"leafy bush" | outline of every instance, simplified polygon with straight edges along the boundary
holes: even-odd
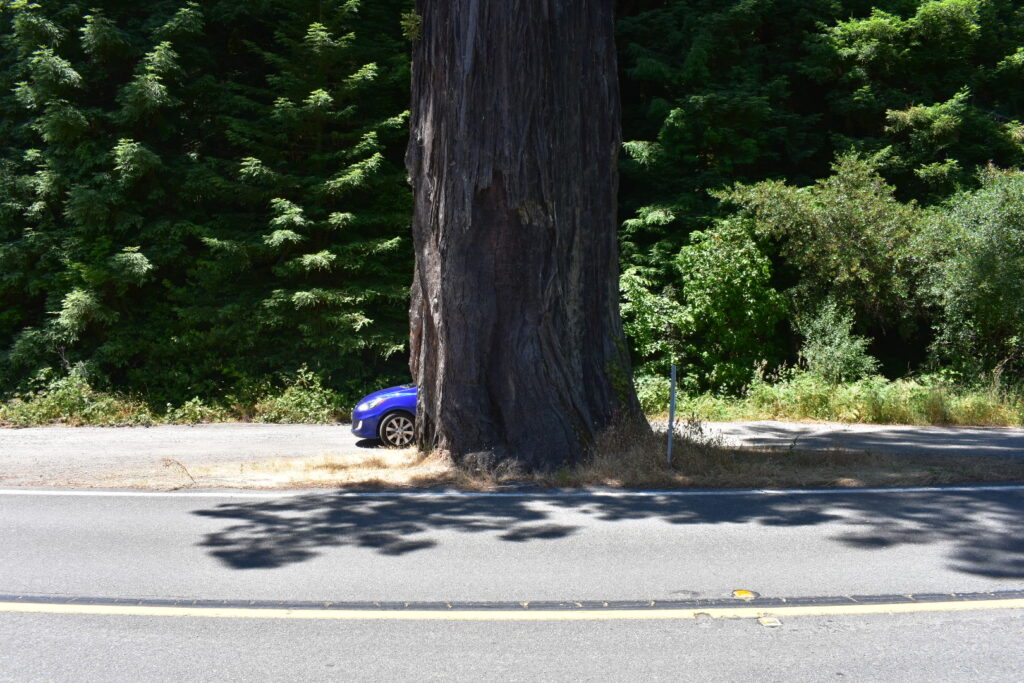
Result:
[[[624,329],[637,353],[646,361],[656,360],[674,362],[680,351],[680,343],[678,337],[678,324],[683,310],[676,300],[674,289],[670,287],[655,291],[655,284],[640,268],[634,267],[623,272],[620,278],[620,287],[623,299],[621,307]]]
[[[656,293],[652,281],[643,277],[637,268],[629,269],[622,277],[623,309],[626,330],[645,361],[663,366],[673,362],[680,364],[680,384],[688,391],[707,389],[736,392],[749,382],[756,364],[777,354],[774,331],[785,310],[782,298],[771,286],[771,263],[757,246],[746,223],[739,221],[720,221],[711,230],[692,233],[690,244],[682,248],[676,258],[677,286],[669,286]]]
[[[775,329],[785,313],[784,300],[771,285],[771,265],[754,240],[747,222],[733,220],[718,222],[712,230],[692,233],[691,242],[679,252],[677,263],[682,282],[681,291],[682,314],[680,318],[680,335],[683,341],[682,358],[683,372],[688,388],[702,387],[735,392],[751,381],[754,367],[777,354]]]
[[[788,293],[795,300],[798,309],[807,309],[830,297],[856,311],[861,322],[898,325],[916,312],[923,267],[914,246],[923,214],[914,203],[904,204],[895,197],[895,189],[879,175],[877,160],[848,154],[839,157],[833,166],[833,174],[807,187],[794,187],[775,180],[749,185],[737,184],[731,190],[714,195],[739,206],[741,215],[752,219],[760,236],[777,240],[781,256],[789,266],[799,273],[799,281]]]
[[[867,353],[869,339],[852,334],[853,324],[853,312],[843,311],[834,300],[829,299],[811,316],[797,320],[798,331],[806,338],[800,352],[809,372],[831,384],[860,379],[877,372],[879,362]]]
[[[78,367],[67,376],[53,379],[40,389],[0,405],[0,422],[24,427],[51,424],[112,426],[117,425],[150,425],[155,423],[155,419],[148,407],[143,403],[97,391],[91,387],[82,368]]]
[[[254,420],[258,422],[320,424],[334,422],[339,409],[340,398],[334,391],[324,388],[318,375],[303,366],[298,370],[294,379],[289,382],[282,393],[264,396],[255,406]]]
[[[634,381],[640,405],[645,414],[652,415],[667,412],[670,399],[670,382],[668,378],[652,375],[638,375]]]
[[[222,408],[207,405],[197,396],[176,408],[168,404],[168,410],[163,421],[172,424],[194,424],[227,421],[230,417],[229,413]]]
[[[930,226],[928,236],[938,256],[930,291],[941,312],[937,321],[933,351],[938,360],[948,362],[964,372],[977,375],[998,369],[1018,378],[1024,370],[1024,171],[989,168],[981,174],[982,186],[978,191],[964,193],[951,200],[945,212],[938,213]]]

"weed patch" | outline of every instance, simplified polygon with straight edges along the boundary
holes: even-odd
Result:
[[[334,421],[339,410],[340,398],[336,393],[323,387],[318,376],[303,366],[281,394],[264,396],[254,407],[254,422],[286,423],[325,424]]]
[[[228,408],[195,397],[177,406],[167,403],[162,414],[156,413],[142,400],[95,389],[80,369],[73,370],[68,376],[50,380],[37,389],[0,403],[0,426],[27,427],[54,425],[79,426],[122,426],[168,424],[193,424],[235,421],[253,421],[271,423],[328,424],[345,417],[338,394],[322,386],[318,376],[304,367],[280,390],[275,391],[265,385],[257,398],[247,401],[235,396],[227,397]]]
[[[81,372],[73,371],[69,376],[52,380],[44,388],[12,399],[0,405],[0,424],[22,427],[50,424],[115,426],[122,425],[150,425],[156,423],[157,419],[143,402],[94,390]]]
[[[1021,426],[1024,422],[1024,398],[1018,390],[993,384],[989,386],[963,387],[933,376],[892,381],[876,376],[852,382],[831,383],[814,374],[806,372],[788,372],[770,380],[758,377],[741,397],[708,395],[678,396],[676,413],[713,421],[752,420],[815,420],[854,423],[977,426]],[[644,407],[650,416],[664,416],[668,409],[668,385],[658,383],[656,378],[641,378],[639,385],[646,389]]]
[[[168,404],[167,412],[162,422],[169,424],[193,424],[223,422],[229,421],[232,417],[229,411],[220,407],[207,405],[200,398],[196,397],[177,407]]]

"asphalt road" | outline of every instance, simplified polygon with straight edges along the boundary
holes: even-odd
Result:
[[[314,681],[337,680],[384,681],[897,681],[904,683],[944,681],[1020,681],[1024,662],[1020,646],[1024,638],[1024,615],[1018,612],[986,612],[967,615],[878,615],[866,617],[808,617],[784,621],[781,627],[768,630],[752,620],[735,621],[551,623],[379,622],[316,622],[40,615],[0,615],[0,681]]]
[[[186,466],[227,462],[247,462],[296,457],[361,455],[378,444],[359,440],[351,434],[348,425],[286,425],[247,423],[226,423],[205,425],[109,428],[101,427],[49,427],[18,429],[0,429],[0,486],[103,485],[104,479],[145,481],[167,477],[163,459],[172,459]]]
[[[881,453],[984,455],[1002,457],[1024,457],[1024,429],[1018,428],[920,426],[829,423],[803,423],[772,421],[750,421],[726,423],[707,423],[703,425],[706,434],[711,437],[720,436],[726,444],[757,448],[811,450],[848,450]]]
[[[334,456],[364,456],[378,444],[353,437],[347,425],[281,425],[230,423],[208,425],[117,428],[86,427],[78,428],[51,427],[20,429],[0,429],[0,486],[145,486],[149,482],[162,482],[165,489],[180,483],[179,475],[164,466],[164,459],[172,459],[187,467],[229,462],[248,462],[297,457]],[[836,449],[909,454],[934,453],[1024,457],[1024,429],[1004,428],[919,427],[822,423],[737,422],[704,424],[704,438],[720,438],[725,444],[763,448]]]
[[[738,587],[777,597],[1004,591],[1024,588],[1024,541],[1019,532],[1024,512],[1024,489],[865,493],[847,491],[780,494],[402,495],[384,494],[213,492],[150,493],[2,490],[0,498],[0,593],[59,596],[310,601],[475,601],[723,599]],[[442,680],[732,680],[745,676],[815,680],[1020,680],[1024,618],[1019,611],[788,618],[772,629],[749,619],[652,622],[320,622],[178,617],[15,614],[0,610],[0,680],[324,680],[341,678]]]
[[[11,489],[0,494],[0,593],[63,594],[117,597],[353,601],[655,600],[728,597],[734,589],[747,589],[772,597],[999,591],[1024,587],[1024,488],[938,493],[862,493],[846,491],[776,494],[557,495],[553,494],[347,494],[327,491],[290,494],[157,493],[94,495]]]

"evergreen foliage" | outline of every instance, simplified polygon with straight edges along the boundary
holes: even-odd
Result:
[[[639,367],[639,373],[656,372],[655,368],[671,362],[681,365],[681,385],[691,391],[714,389],[739,390],[751,381],[755,367],[780,360],[780,350],[776,338],[776,328],[786,311],[784,300],[771,285],[771,263],[755,242],[747,220],[719,220],[711,230],[691,234],[691,243],[679,250],[675,263],[679,274],[679,288],[667,287],[659,297],[652,294],[640,267],[632,267],[621,278],[624,302],[622,307],[626,329],[635,342],[638,352],[649,358],[650,371]]]
[[[878,362],[867,353],[869,339],[852,334],[853,316],[849,310],[845,310],[833,299],[827,298],[817,310],[798,319],[797,326],[804,339],[800,355],[809,373],[832,385],[864,379],[878,371]]]
[[[839,301],[843,307],[854,309],[860,320],[881,325],[898,325],[914,315],[917,308],[922,270],[916,242],[921,214],[915,202],[905,204],[896,199],[895,190],[879,173],[875,161],[848,154],[839,158],[832,168],[833,174],[805,187],[795,187],[771,180],[752,185],[739,185],[714,195],[737,206],[741,214],[749,218],[761,236],[777,241],[779,258],[797,274],[796,282],[789,292],[796,315],[811,314],[826,300]]]
[[[0,399],[35,391],[44,376],[56,396],[113,391],[142,398],[160,415],[171,402],[182,420],[208,419],[212,401],[290,411],[264,398],[302,382],[321,417],[370,389],[406,377],[407,299],[412,270],[411,201],[403,168],[409,81],[409,46],[420,26],[409,0],[156,0],[145,3],[0,0]],[[994,371],[1018,380],[1024,371],[1021,217],[1024,213],[1024,5],[1008,0],[620,0],[618,33],[625,135],[620,194],[623,308],[636,364],[648,376],[678,362],[689,389],[737,392],[755,379],[754,367],[797,362],[809,321],[831,300],[850,333],[890,377],[926,367],[951,367],[968,383]],[[650,378],[651,395],[662,395],[663,381]]]
[[[720,216],[736,214],[753,221],[761,250],[774,263],[773,286],[788,296],[790,323],[815,311],[829,297],[854,311],[854,328],[867,337],[890,373],[900,373],[924,363],[935,325],[939,336],[934,348],[953,349],[923,280],[937,251],[922,234],[924,219],[946,212],[945,198],[978,187],[978,166],[1017,168],[1024,162],[1024,51],[1024,7],[1012,0],[750,0],[722,3],[699,0],[678,0],[631,8],[618,27],[624,75],[625,144],[622,241],[626,272],[642,272],[649,299],[673,294],[682,284],[674,256],[694,232],[704,231]],[[693,336],[694,349],[682,363],[696,362],[703,350],[732,336],[732,328],[723,324],[711,329],[711,338]],[[957,344],[958,354],[976,354],[984,345],[1015,337],[997,334],[972,345]],[[635,350],[639,360],[660,362],[660,350],[640,343]],[[703,380],[720,389],[735,388],[707,373]],[[628,301],[644,297],[627,281]],[[791,361],[799,349],[794,338],[788,350]]]
[[[947,211],[936,214],[928,234],[938,249],[932,261],[933,269],[929,292],[938,306],[934,349],[939,360],[950,363],[961,372],[981,377],[994,371],[1019,380],[1024,369],[1024,174],[1020,170],[1006,171],[990,168],[981,173],[981,187],[975,191],[962,193],[950,200]]]
[[[410,203],[401,168],[408,70],[398,21],[401,7],[357,2],[181,2],[68,4],[15,1],[4,4],[3,84],[14,84],[0,100],[7,143],[0,165],[2,196],[0,232],[0,299],[0,386],[10,390],[44,367],[69,367],[79,361],[99,384],[140,392],[155,403],[214,396],[306,364],[334,387],[356,393],[382,373],[400,372],[412,248],[406,236]]]

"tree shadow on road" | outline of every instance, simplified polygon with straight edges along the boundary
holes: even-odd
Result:
[[[503,540],[511,542],[563,538],[575,532],[578,527],[549,523],[545,512],[530,509],[521,499],[449,496],[438,498],[358,497],[337,493],[305,495],[257,503],[223,505],[194,513],[200,516],[236,521],[220,531],[208,535],[201,544],[227,565],[237,569],[278,567],[315,557],[322,548],[345,546],[371,548],[383,555],[400,555],[435,546],[438,542],[428,537],[430,531],[451,530],[468,533],[491,533]]]
[[[920,454],[947,454],[969,457],[985,456],[1011,458],[1024,458],[1024,429],[1008,428],[918,426],[913,427],[871,425],[869,429],[859,425],[822,425],[791,423],[755,422],[744,425],[741,435],[723,437],[728,442],[742,442],[747,448],[784,450],[798,444],[801,449],[813,451],[825,451],[835,449],[877,453]]]
[[[343,493],[309,494],[267,501],[223,504],[193,514],[226,522],[226,527],[207,535],[199,544],[229,567],[237,569],[276,568],[309,560],[325,549],[346,546],[369,549],[383,556],[401,556],[440,545],[439,532],[483,534],[508,543],[556,542],[575,534],[574,542],[585,542],[588,523],[615,524],[629,520],[656,519],[679,528],[667,533],[686,534],[685,526],[747,523],[768,526],[804,527],[837,522],[831,542],[867,552],[901,545],[950,544],[950,568],[960,572],[987,577],[1024,579],[1024,542],[1019,533],[1024,506],[1024,493],[1017,491],[982,491],[978,492],[864,493],[686,496],[563,495],[541,492],[510,496],[462,495],[403,496]],[[550,515],[556,508],[582,514],[578,524],[566,524],[562,514],[557,523]]]

